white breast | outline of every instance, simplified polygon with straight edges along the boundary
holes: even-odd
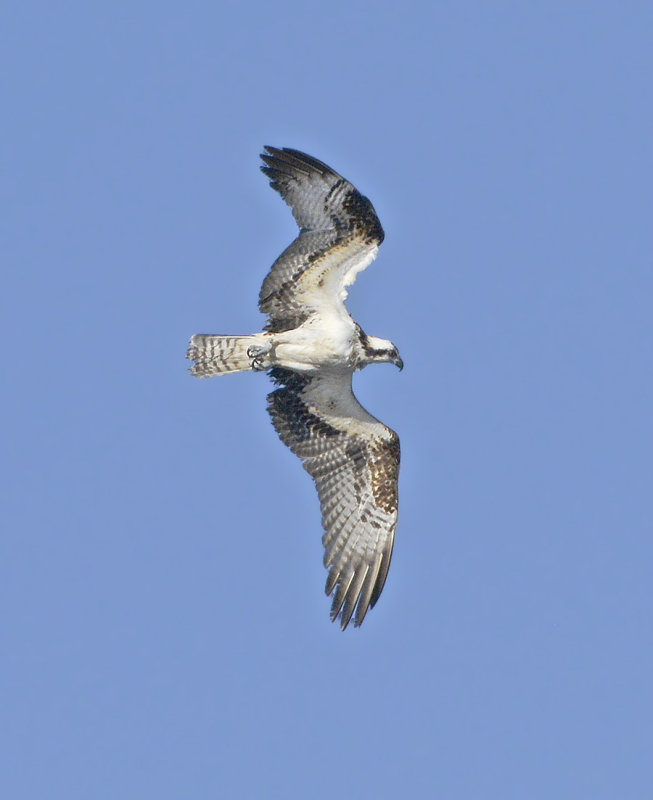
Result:
[[[314,317],[298,329],[278,334],[274,338],[274,355],[277,365],[289,369],[301,371],[312,371],[332,367],[353,368],[354,344],[356,340],[356,329],[351,318],[345,319],[333,316],[325,320],[319,317]]]

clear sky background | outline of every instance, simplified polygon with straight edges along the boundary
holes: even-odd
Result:
[[[238,2],[8,3],[3,12],[1,161],[3,516],[0,561],[3,796],[12,800],[223,797],[646,800],[653,796],[652,618],[653,200],[653,8],[649,2],[239,3]],[[372,366],[354,380],[361,402],[402,437],[400,512],[394,559],[383,595],[361,629],[342,632],[329,622],[317,497],[298,460],[280,444],[265,412],[266,376],[247,374],[201,382],[186,374],[185,343],[195,332],[246,333],[261,328],[257,291],[271,263],[297,233],[291,215],[257,167],[263,144],[297,147],[329,163],[372,199],[387,234],[378,258],[350,292],[349,308],[366,331],[395,341],[407,367]]]

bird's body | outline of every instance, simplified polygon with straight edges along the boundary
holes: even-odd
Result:
[[[354,614],[354,625],[360,625],[369,607],[376,603],[387,575],[396,527],[399,442],[397,435],[367,412],[356,400],[351,385],[353,371],[375,362],[390,362],[403,367],[397,349],[390,341],[366,335],[349,314],[343,302],[358,273],[372,262],[385,235],[372,206],[350,183],[321,162],[296,150],[266,147],[263,170],[290,207],[301,230],[297,238],[274,263],[260,290],[259,308],[269,316],[265,332],[245,336],[197,335],[192,338],[187,356],[195,362],[190,372],[198,378],[244,370],[268,370],[278,388],[268,396],[268,409],[280,438],[301,460],[316,483],[322,509],[324,563],[329,569],[326,592],[333,593],[332,620],[340,615],[343,630]]]

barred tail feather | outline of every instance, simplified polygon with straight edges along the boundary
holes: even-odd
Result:
[[[251,369],[252,359],[247,353],[248,348],[252,345],[260,343],[262,338],[260,334],[246,336],[214,335],[197,334],[191,338],[187,352],[186,357],[196,363],[189,370],[193,376],[204,377],[249,370]]]

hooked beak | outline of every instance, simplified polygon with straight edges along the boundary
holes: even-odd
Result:
[[[393,363],[398,367],[400,371],[404,369],[404,363],[400,356],[397,353],[397,356],[393,359]]]

